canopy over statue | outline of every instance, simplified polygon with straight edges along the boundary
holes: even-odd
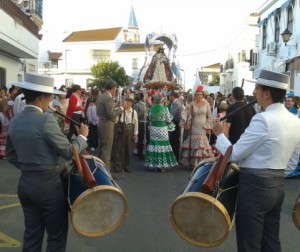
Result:
[[[177,38],[175,34],[170,35],[163,33],[158,34],[156,33],[152,33],[147,35],[145,45],[145,49],[146,53],[145,62],[139,74],[138,81],[144,83],[154,83],[164,85],[169,83],[179,85],[182,81],[178,65],[176,62]]]

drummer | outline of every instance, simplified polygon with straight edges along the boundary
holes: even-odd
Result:
[[[273,251],[281,251],[281,246],[279,237],[280,217],[281,208],[284,198],[284,171],[290,161],[291,155],[299,155],[300,151],[300,131],[294,131],[300,128],[300,120],[287,111],[283,103],[285,98],[289,81],[289,77],[283,74],[265,70],[262,70],[259,75],[254,92],[258,104],[263,108],[264,112],[256,114],[252,119],[249,126],[234,145],[230,160],[234,162],[239,162],[241,172],[239,176],[239,191],[237,203],[236,224],[236,231],[238,251],[248,252]],[[224,155],[225,151],[231,144],[223,133],[223,126],[217,118],[214,123],[213,130],[217,137],[216,148]]]
[[[51,115],[46,113],[49,103],[53,99],[54,79],[49,77],[32,74],[25,74],[25,81],[21,83],[14,83],[15,86],[22,88],[25,98],[27,104],[22,112],[11,119],[9,129],[6,149],[7,153],[6,160],[21,170],[21,175],[18,187],[18,193],[25,219],[25,228],[23,244],[23,252],[42,251],[42,245],[45,229],[47,233],[47,251],[65,251],[66,249],[68,226],[68,211],[66,202],[62,178],[62,169],[59,168],[59,156],[70,161],[72,158],[71,146],[73,145],[78,152],[88,147],[87,143],[88,127],[85,125],[81,125],[80,129],[77,128],[78,135],[71,145],[68,140],[62,132],[55,118]]]

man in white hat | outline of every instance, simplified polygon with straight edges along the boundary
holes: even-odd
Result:
[[[264,112],[256,114],[252,119],[248,127],[233,147],[230,161],[239,162],[240,169],[239,182],[239,190],[237,202],[236,225],[236,231],[238,251],[248,252],[273,251],[281,251],[281,247],[279,238],[280,216],[281,208],[284,198],[284,171],[290,161],[292,156],[296,155],[299,156],[300,150],[300,131],[294,130],[300,128],[300,120],[292,114],[288,112],[283,103],[285,98],[289,81],[289,77],[283,74],[265,70],[262,70],[256,82],[256,86],[254,92],[258,105],[262,107]],[[212,131],[217,135],[216,148],[224,155],[225,151],[231,144],[223,133],[223,126],[217,119]]]
[[[79,152],[88,147],[86,140],[88,133],[88,127],[82,124],[78,131],[78,136],[71,144],[61,131],[55,117],[48,113],[44,113],[48,110],[49,102],[53,99],[54,85],[54,79],[46,76],[31,74],[25,74],[25,81],[21,83],[13,83],[22,89],[26,101],[26,105],[23,111],[11,119],[9,127],[6,149],[8,162],[15,166],[21,170],[21,175],[18,187],[18,193],[25,219],[25,228],[23,246],[23,252],[42,251],[42,245],[45,229],[47,233],[47,251],[65,251],[67,242],[68,222],[68,213],[64,184],[61,178],[62,170],[59,164],[59,159],[72,160],[72,146]]]

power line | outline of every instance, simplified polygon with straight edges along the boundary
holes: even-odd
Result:
[[[208,53],[217,51],[220,49],[214,49],[210,50],[201,52],[186,54],[176,55],[182,57],[188,56],[199,55]]]

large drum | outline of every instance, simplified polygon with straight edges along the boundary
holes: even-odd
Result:
[[[201,187],[211,169],[216,159],[208,159],[203,161],[194,169],[189,182],[181,195],[173,203],[170,213],[170,219],[173,227],[180,237],[194,245],[205,247],[213,247],[218,245],[226,239],[232,227],[236,207],[238,178],[239,167],[235,163],[230,163],[226,166],[223,178],[217,190],[206,194]]]
[[[90,188],[83,182],[82,178],[75,169],[69,180],[69,200],[71,207],[71,222],[75,230],[80,234],[89,237],[98,237],[106,235],[112,232],[122,224],[128,215],[128,210],[126,198],[120,188],[112,178],[109,172],[106,170],[105,165],[100,159],[94,156],[84,155],[84,159],[87,161],[89,168],[95,179],[97,186]]]
[[[295,201],[292,212],[292,218],[294,223],[296,227],[300,230],[300,190],[299,188],[298,196],[296,200]]]

